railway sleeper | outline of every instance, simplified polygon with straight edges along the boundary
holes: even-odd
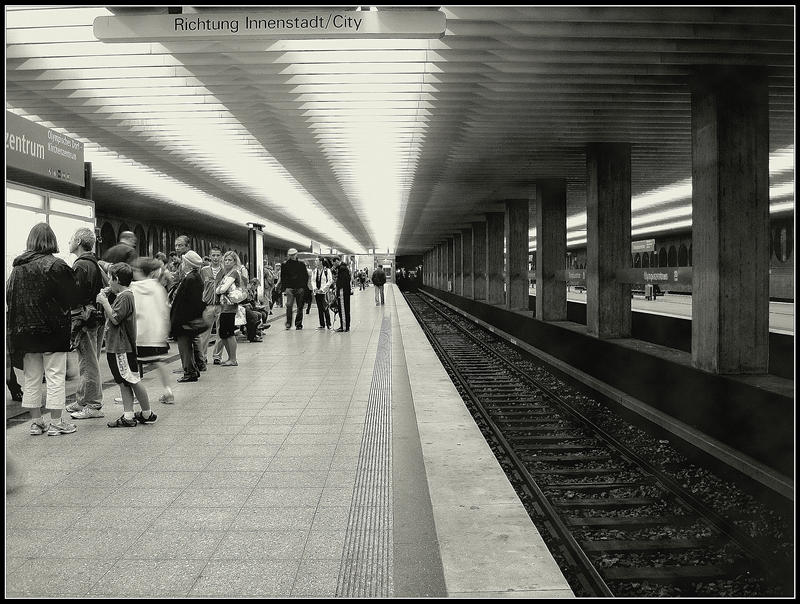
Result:
[[[579,456],[575,455],[555,456],[541,455],[543,456],[527,455],[523,460],[527,462],[541,462],[567,464],[574,464],[590,462],[608,462],[613,460],[610,456],[590,455]],[[601,470],[607,473],[621,472],[626,470],[626,468],[618,467],[612,468],[587,468],[583,470],[577,470],[580,472],[585,472],[588,470]]]
[[[586,552],[659,552],[667,550],[674,551],[683,551],[699,549],[705,549],[719,543],[719,539],[711,537],[706,539],[687,539],[649,540],[609,540],[587,541],[580,542],[582,549]]]
[[[731,577],[731,570],[711,565],[704,566],[676,566],[654,567],[619,567],[602,569],[601,573],[606,581],[631,581],[640,582],[644,581],[676,583],[681,582],[712,580]]]
[[[527,451],[533,451],[537,450],[548,451],[588,451],[600,448],[598,444],[592,442],[584,444],[565,444],[557,443],[558,444],[547,443],[525,442],[527,443],[515,443],[515,449]],[[553,439],[553,440],[560,441],[567,440],[562,438]],[[542,440],[541,438],[536,440]]]
[[[584,436],[566,433],[563,427],[556,426],[550,427],[531,426],[526,428],[526,431],[535,433],[531,435],[524,435],[514,436],[509,439],[513,442],[517,442],[538,441],[546,439],[557,440],[578,440],[588,438]],[[496,423],[502,424],[502,422],[496,420]],[[544,434],[546,433],[553,433],[551,434]]]
[[[612,529],[615,528],[629,530],[633,530],[641,528],[664,526],[687,526],[697,522],[698,518],[695,516],[655,516],[643,517],[568,517],[564,518],[564,523],[570,526],[575,526]]]
[[[645,485],[649,486],[657,483],[654,478],[646,478],[637,482],[623,482],[619,481],[599,482],[577,482],[553,484],[545,487],[548,490],[587,490],[602,491],[620,488],[636,488]]]
[[[552,499],[551,502],[554,506],[565,508],[618,508],[647,506],[655,504],[655,500],[648,498],[612,498],[577,499]]]

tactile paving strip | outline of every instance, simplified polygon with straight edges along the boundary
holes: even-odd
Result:
[[[369,396],[363,437],[361,445],[354,492],[351,504],[343,556],[340,567],[336,592],[336,597],[391,597],[393,593],[392,527],[391,390],[391,317],[385,317],[382,322]]]

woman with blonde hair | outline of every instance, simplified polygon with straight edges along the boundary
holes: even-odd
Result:
[[[241,267],[241,261],[236,253],[230,250],[222,256],[223,277],[215,292],[219,297],[219,302],[222,306],[218,327],[217,337],[218,339],[213,352],[214,363],[223,366],[238,366],[236,357],[237,345],[235,334],[235,319],[238,309],[239,302],[243,300],[246,290],[240,273]],[[223,346],[228,354],[228,358],[225,362],[221,362],[221,354]]]

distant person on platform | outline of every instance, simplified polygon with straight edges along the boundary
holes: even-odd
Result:
[[[350,332],[350,298],[352,294],[351,281],[351,274],[347,264],[342,262],[340,257],[334,257],[334,258],[334,265],[337,271],[336,282],[336,289],[340,307],[341,319],[340,317],[341,325],[337,332]]]
[[[375,298],[376,306],[380,305],[384,305],[384,286],[386,282],[386,276],[382,266],[380,263],[373,273],[371,277],[372,282],[375,286]]]
[[[135,234],[129,231],[123,231],[119,237],[119,243],[108,250],[102,259],[112,265],[119,262],[124,262],[131,265],[138,256],[138,252],[136,248],[137,240]]]
[[[294,323],[297,330],[302,330],[303,326],[303,306],[304,294],[308,284],[309,276],[305,264],[297,259],[298,251],[294,248],[290,248],[287,252],[288,258],[281,266],[281,281],[282,287],[287,296],[286,303],[286,310],[285,329],[291,329],[293,307],[296,301],[297,307],[297,311]]]
[[[183,376],[176,381],[181,382],[198,382],[201,367],[205,365],[199,349],[199,338],[203,330],[197,331],[190,323],[196,320],[202,318],[205,307],[203,300],[203,280],[199,273],[199,269],[202,265],[202,259],[195,251],[188,251],[182,257],[184,277],[181,283],[177,286],[170,313],[171,335],[176,338],[181,358]]]

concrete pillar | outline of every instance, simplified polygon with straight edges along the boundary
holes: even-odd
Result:
[[[454,246],[454,276],[453,293],[463,297],[463,276],[462,253],[462,237],[460,231],[453,236]]]
[[[487,223],[487,303],[492,304],[504,304],[505,300],[503,275],[505,266],[504,247],[504,224],[505,214],[497,212],[486,213]]]
[[[438,246],[439,262],[439,289],[445,290],[446,286],[446,282],[445,278],[446,272],[446,253],[445,255],[446,248],[446,244],[441,242]]]
[[[567,300],[565,282],[555,280],[555,272],[565,269],[566,241],[566,179],[545,179],[537,182],[537,188],[535,216],[537,236],[536,273],[537,277],[536,318],[547,321],[562,321],[567,319]]]
[[[506,292],[505,301],[506,307],[510,310],[528,310],[528,266],[529,228],[528,199],[506,201],[506,209],[504,217],[504,232],[506,243],[506,263],[505,286]]]
[[[454,242],[452,237],[448,237],[445,248],[446,254],[446,268],[447,266],[446,274],[445,289],[452,292],[454,279],[453,275],[454,271],[454,263],[453,259],[454,253]]]
[[[472,265],[473,265],[472,251],[473,245],[473,232],[471,226],[470,228],[462,229],[461,233],[462,237],[462,263],[463,285],[463,291],[462,295],[467,298],[473,298],[474,294],[473,271]]]
[[[472,230],[473,238],[473,299],[478,300],[487,300],[487,222],[473,222]]]
[[[725,68],[699,69],[692,83],[692,237],[693,241],[692,316],[692,359],[695,367],[715,373],[734,374],[759,374],[768,372],[769,334],[769,102],[766,70],[761,68]]]
[[[435,261],[435,276],[434,285],[437,289],[441,289],[441,273],[442,269],[441,264],[441,255],[440,244],[436,244],[434,247]]]
[[[592,143],[587,146],[587,321],[588,333],[600,338],[629,338],[631,331],[631,312],[630,285],[616,282],[615,270],[629,267],[631,244],[631,147],[629,143]]]

